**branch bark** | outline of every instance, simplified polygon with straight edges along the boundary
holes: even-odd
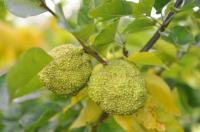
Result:
[[[150,50],[160,37],[161,36],[161,32],[164,32],[167,27],[172,20],[172,17],[173,19],[175,13],[174,11],[170,11],[167,16],[164,20],[161,26],[160,27],[153,36],[147,43],[140,51],[141,52],[145,52],[149,50]],[[179,9],[181,6],[183,2],[183,0],[176,0],[175,5],[174,3],[174,8],[177,9]]]
[[[88,54],[94,57],[95,58],[97,58],[95,59],[104,65],[107,65],[107,62],[102,58],[100,56],[96,51],[92,49],[88,46],[83,43],[76,35],[74,35],[75,37],[79,42],[87,54]]]

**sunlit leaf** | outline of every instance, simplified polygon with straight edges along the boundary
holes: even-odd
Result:
[[[157,41],[157,42],[154,47],[156,48],[154,49],[157,49],[160,54],[165,56],[164,57],[164,58],[170,60],[175,60],[176,59],[177,51],[176,47],[172,44],[168,42],[163,40],[161,40]]]
[[[79,117],[75,120],[71,127],[70,127],[71,129],[76,128],[82,127],[88,125],[92,123],[95,123],[98,119],[102,113],[102,111],[99,106],[92,101],[91,100],[87,100],[86,104],[84,104],[84,107],[80,113]]]
[[[83,88],[76,96],[71,97],[70,102],[71,103],[67,105],[63,110],[63,112],[67,112],[68,110],[79,102],[87,96],[87,88]]]
[[[137,64],[144,65],[153,65],[165,67],[164,63],[162,61],[156,54],[157,53],[149,52],[136,52],[129,56],[128,60],[133,62]]]
[[[7,76],[8,91],[9,93],[10,99],[12,99],[16,97],[22,96],[26,94],[34,91],[41,87],[40,82],[37,75],[42,69],[43,67],[49,63],[52,59],[45,51],[39,48],[32,48],[27,51],[20,56],[16,63],[10,70]]]
[[[138,17],[140,18],[136,18],[133,22],[129,24],[125,30],[125,32],[127,32],[131,33],[140,31],[148,29],[148,28],[153,26],[155,23],[154,21],[148,18],[144,17]]]
[[[47,11],[43,6],[42,8],[42,4],[40,0],[4,0],[6,6],[10,12],[17,16],[22,17],[26,17],[38,15],[42,13]]]
[[[133,10],[133,15],[135,16],[139,16],[143,14],[147,14],[145,15],[150,16],[151,12],[152,9],[154,4],[155,0],[140,0],[139,3],[139,4],[134,5]]]
[[[164,132],[166,128],[164,124],[163,123],[158,121],[159,116],[158,118],[157,116],[156,109],[156,103],[155,103],[153,98],[152,95],[150,95],[147,100],[144,107],[136,112],[133,116],[135,117],[132,117],[136,120],[148,130],[156,130],[160,132]]]
[[[126,131],[128,132],[132,132],[134,127],[134,122],[135,124],[134,118],[131,116],[114,116],[115,121]]]
[[[112,19],[114,18],[118,18],[123,16],[128,15],[132,13],[132,8],[130,2],[129,2],[122,0],[109,0],[111,1],[106,1],[102,4],[100,5],[96,8],[92,10],[91,10],[89,14],[94,18],[100,18],[104,20]]]
[[[173,97],[169,87],[163,79],[158,76],[152,74],[150,75],[146,75],[145,78],[147,84],[147,88],[150,94],[156,99],[159,104],[165,111],[170,113],[174,115],[180,115],[180,113],[175,103],[175,101]]]

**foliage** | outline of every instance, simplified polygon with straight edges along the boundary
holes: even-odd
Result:
[[[7,68],[15,59],[20,54],[15,64],[0,76],[0,131],[4,132],[17,131],[74,131],[81,132],[86,131],[111,132],[109,131],[120,132],[124,131],[133,132],[152,132],[156,131],[161,132],[170,132],[195,131],[196,126],[199,126],[200,110],[200,57],[199,53],[200,49],[200,4],[199,0],[187,0],[183,3],[179,0],[174,1],[170,0],[141,0],[137,3],[131,1],[121,0],[82,0],[80,10],[74,13],[74,17],[66,19],[63,12],[63,6],[68,3],[64,1],[54,5],[55,10],[48,7],[45,0],[4,0],[4,6],[2,0],[0,0],[0,20],[5,21],[0,23],[0,67]],[[54,94],[42,87],[38,79],[37,75],[53,58],[45,51],[69,41],[75,45],[81,45],[85,52],[90,55],[90,59],[94,67],[100,63],[106,65],[110,60],[118,58],[125,58],[133,63],[135,63],[145,79],[148,95],[146,100],[144,106],[131,115],[123,116],[109,114],[105,114],[101,108],[88,97],[87,86],[76,95],[63,97]],[[30,28],[16,28],[10,24],[5,24],[7,20],[6,17],[7,13],[6,9],[15,15],[21,17],[28,17],[38,15],[45,12],[49,12],[56,18],[49,19],[49,25],[42,30]],[[160,17],[156,18],[152,15],[153,8]],[[148,46],[151,44],[150,50],[140,50],[144,47]],[[47,43],[42,47],[41,43]],[[41,48],[30,48],[36,46]],[[27,38],[26,34],[31,35]],[[62,25],[60,28],[56,25]]]

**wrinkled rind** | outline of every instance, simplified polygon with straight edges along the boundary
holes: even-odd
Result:
[[[54,58],[54,60],[47,65],[39,74],[39,77],[43,86],[47,88],[55,93],[59,95],[76,95],[86,84],[89,79],[90,75],[92,71],[92,66],[90,62],[89,57],[88,55],[84,53],[82,49],[69,44],[70,45],[63,45],[56,48],[51,51],[50,53]]]
[[[127,61],[123,60],[112,60],[107,66],[100,68],[94,70],[90,78],[88,89],[88,92],[91,99],[98,104],[99,104],[102,109],[106,112],[115,115],[128,115],[132,114],[138,110],[140,108],[144,106],[144,103],[146,99],[147,94],[145,82],[137,67],[133,64]]]

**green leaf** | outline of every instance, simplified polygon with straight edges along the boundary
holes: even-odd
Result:
[[[96,122],[101,115],[102,113],[102,111],[99,106],[92,101],[91,100],[87,100],[86,105],[85,103],[84,107],[80,113],[79,117],[76,119],[70,128],[72,129],[82,127]]]
[[[165,67],[165,65],[162,61],[156,54],[157,53],[149,52],[137,52],[129,56],[128,60],[140,65],[153,65]]]
[[[192,88],[188,85],[184,83],[177,83],[178,90],[179,94],[185,97],[185,101],[187,102],[184,102],[188,104],[192,107],[200,107],[200,90],[198,89],[194,89]]]
[[[42,13],[48,11],[43,7],[41,6],[42,4],[40,0],[4,0],[6,6],[10,12],[17,16],[22,17],[26,17],[38,15]]]
[[[93,22],[93,19],[89,17],[88,13],[89,13],[91,2],[91,0],[83,0],[82,3],[82,5],[78,13],[78,23],[79,25],[83,25],[88,24]]]
[[[96,8],[90,11],[89,15],[94,18],[101,18],[102,20],[106,20],[116,18],[118,18],[122,16],[129,15],[132,13],[132,8],[131,3],[124,0],[111,0],[107,1],[102,4]]]
[[[155,0],[154,6],[157,11],[157,13],[161,13],[162,10],[164,6],[170,2],[170,0]]]
[[[99,33],[95,39],[94,43],[94,47],[98,50],[101,50],[108,46],[108,44],[109,44],[114,41],[115,35],[117,30],[118,22],[117,20],[116,22],[114,22],[108,25]]]
[[[143,14],[147,14],[145,15],[150,16],[151,15],[151,11],[155,2],[155,0],[140,0],[139,4],[135,4],[133,8],[133,15],[135,16],[139,16]]]
[[[192,34],[189,29],[185,28],[187,27],[179,26],[175,26],[167,33],[169,33],[168,36],[164,36],[164,40],[165,39],[169,41],[175,43],[173,44],[182,45],[189,44],[189,43],[193,42],[194,39]]]
[[[140,17],[138,18],[137,18],[131,23],[127,26],[124,32],[132,33],[145,30],[148,29],[150,28],[148,27],[151,27],[155,25],[155,22],[153,20],[146,17]]]
[[[3,0],[0,0],[0,20],[3,19],[5,19],[7,12],[5,7],[4,4]]]
[[[23,115],[19,121],[22,127],[27,131],[29,131],[35,128],[37,128],[44,125],[51,117],[61,110],[59,106],[59,105],[52,103],[44,103],[46,104],[41,104],[33,108],[25,114]]]
[[[78,31],[74,32],[75,35],[81,40],[86,43],[91,35],[95,29],[95,24],[91,24],[84,26]]]
[[[109,116],[104,122],[100,124],[97,130],[97,132],[123,132],[123,130],[115,121],[112,116]]]
[[[37,74],[41,71],[43,67],[49,63],[52,59],[46,52],[39,48],[32,48],[27,51],[20,56],[16,63],[10,70],[7,76],[8,91],[10,96],[10,99],[12,99],[16,97],[22,96],[35,90],[41,87]]]
[[[175,45],[172,44],[168,42],[161,39],[159,40],[158,40],[154,46],[154,48],[158,50],[159,54],[163,61],[164,60],[169,61],[169,60],[172,61],[176,60],[177,50],[175,46]]]

